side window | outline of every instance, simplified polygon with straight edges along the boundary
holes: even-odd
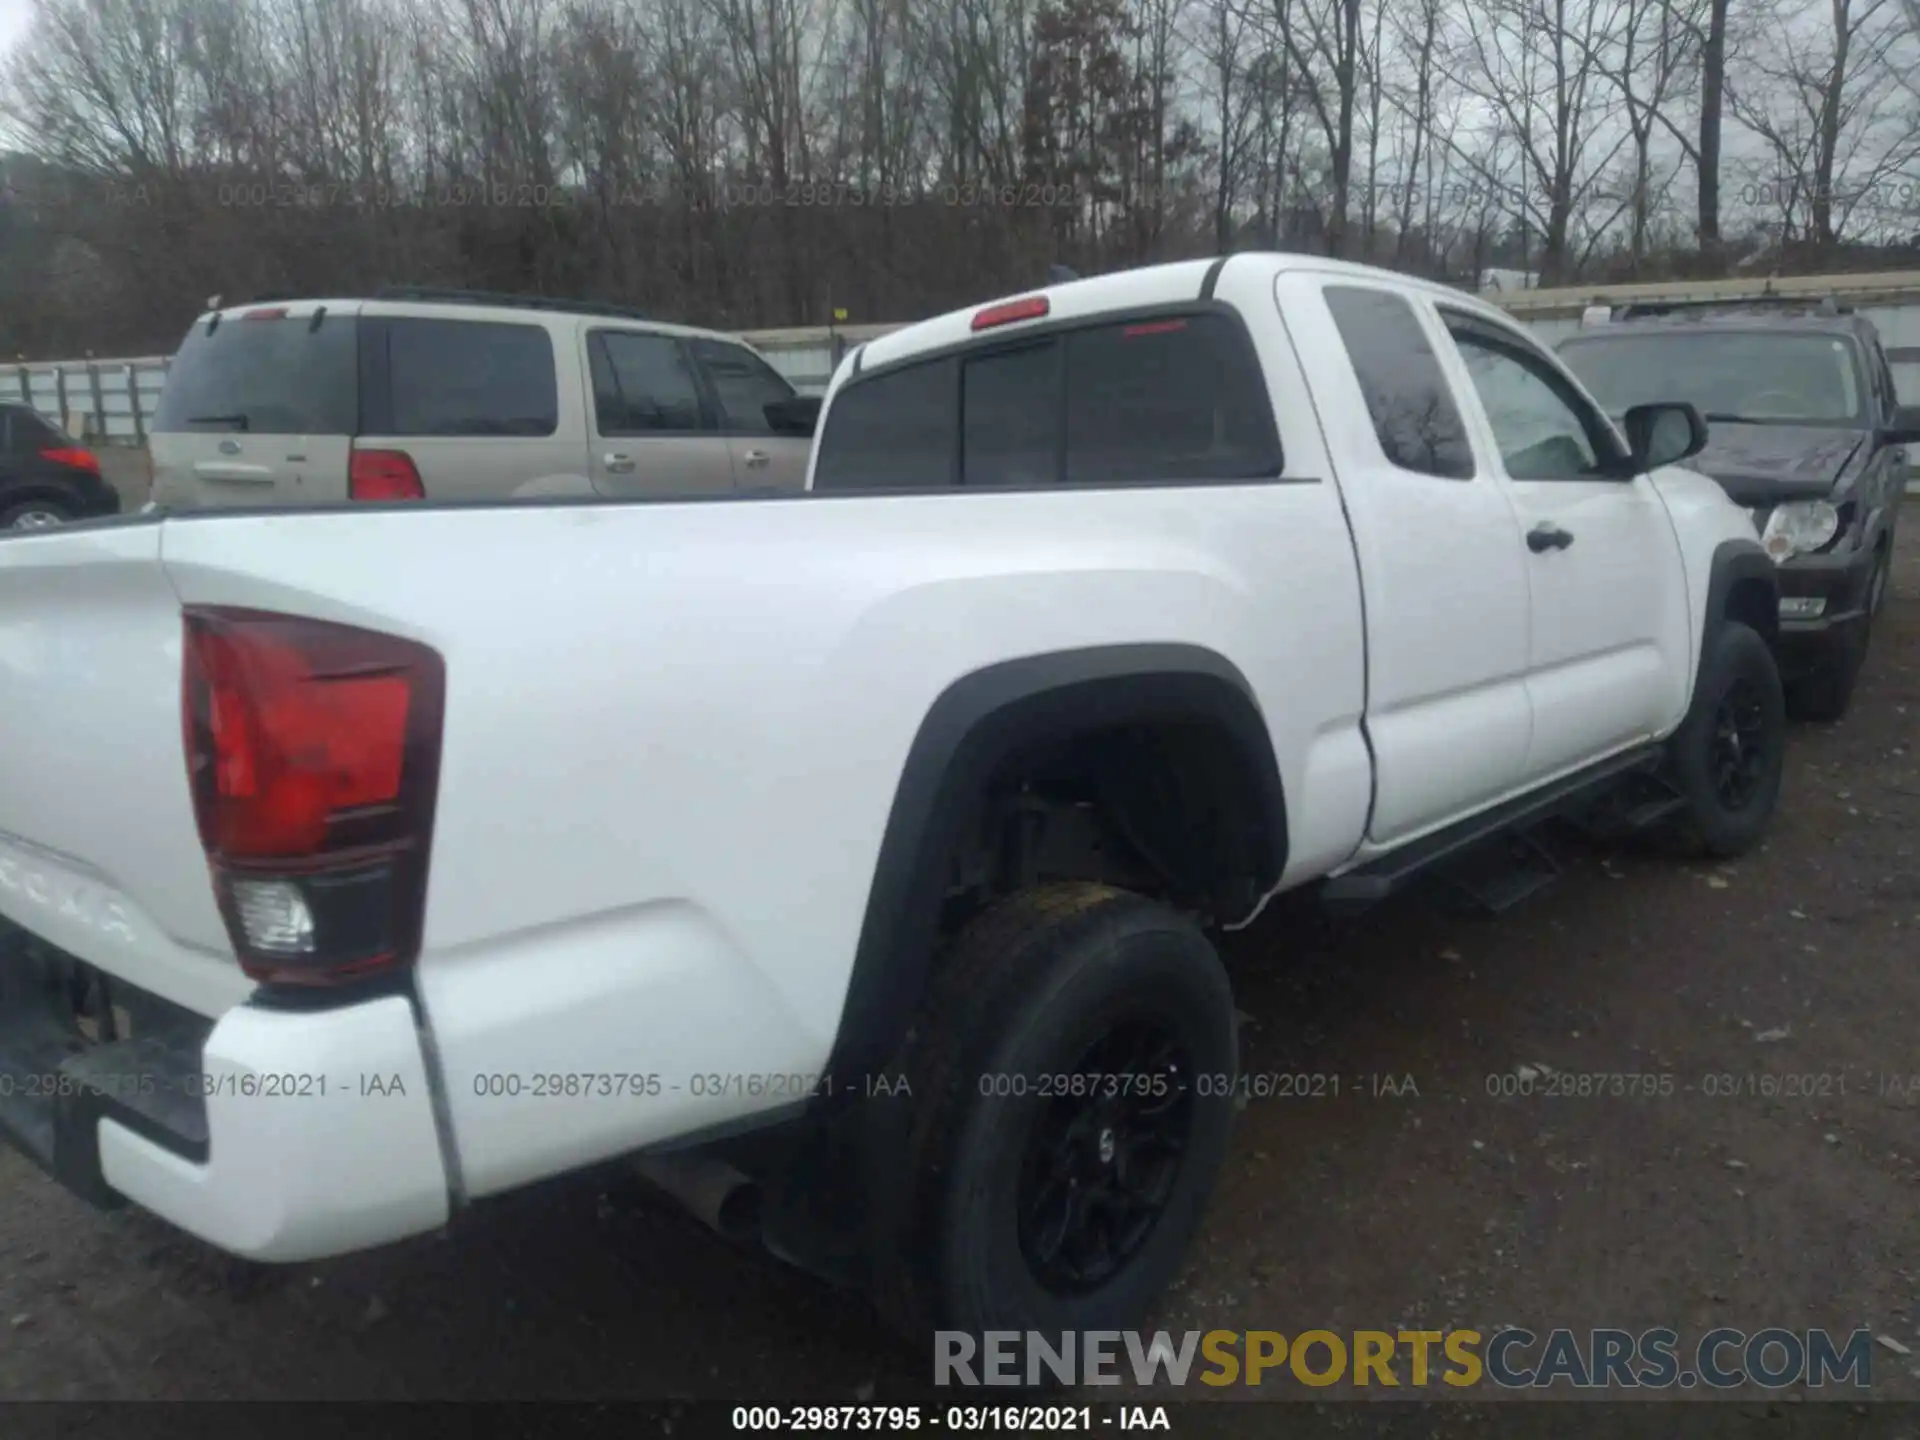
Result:
[[[920,363],[845,384],[828,407],[814,460],[814,490],[947,489],[954,483],[953,464],[958,441],[959,376],[956,360],[951,358]]]
[[[1401,470],[1444,478],[1471,479],[1476,473],[1471,447],[1448,383],[1414,309],[1405,297],[1388,291],[1348,286],[1328,286],[1323,293],[1365,398],[1377,439],[1387,460]]]
[[[1603,454],[1610,456],[1614,450],[1597,418],[1550,364],[1473,320],[1449,315],[1447,324],[1485,411],[1508,475],[1514,480],[1563,480],[1593,475]]]
[[[1059,368],[1062,346],[1051,340],[1027,347],[983,355],[965,361],[962,374],[961,483],[965,485],[1040,486],[1054,484],[1059,473],[1061,421]]]
[[[541,326],[475,321],[398,318],[387,320],[391,434],[398,436],[548,436],[557,428],[558,397],[552,346],[547,331]]]
[[[589,345],[598,433],[604,436],[702,432],[710,429],[702,412],[697,384],[682,343],[673,336],[635,332],[595,331]]]
[[[743,346],[710,340],[694,340],[693,351],[710,383],[719,408],[721,427],[729,433],[763,435],[774,433],[765,413],[765,406],[793,397],[793,387],[764,361]]]
[[[1201,314],[1100,325],[1072,331],[1067,340],[1066,477],[1068,483],[1094,483],[1250,479],[1281,474],[1283,459],[1261,369],[1243,333],[1222,314]]]

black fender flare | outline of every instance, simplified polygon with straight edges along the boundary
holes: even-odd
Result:
[[[891,1061],[912,1020],[930,971],[947,877],[944,868],[959,841],[971,806],[998,766],[1019,749],[1121,724],[1200,719],[1226,726],[1253,765],[1260,807],[1258,868],[1266,890],[1279,881],[1288,846],[1284,792],[1267,725],[1250,685],[1238,667],[1214,650],[1187,644],[1136,644],[1054,652],[997,663],[958,678],[937,697],[919,726],[900,775],[871,881],[867,905],[825,1078],[826,1094],[854,1096]]]
[[[1778,592],[1779,588],[1777,566],[1756,539],[1732,538],[1723,541],[1715,548],[1710,563],[1709,580],[1701,638],[1700,664],[1708,652],[1720,628],[1729,618],[1729,602],[1737,585],[1757,583],[1764,588],[1768,597],[1768,615],[1765,623],[1758,627],[1770,646],[1777,640]],[[1696,680],[1700,665],[1695,664]]]

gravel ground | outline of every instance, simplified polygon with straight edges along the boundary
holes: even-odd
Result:
[[[1876,1351],[1875,1396],[1920,1399],[1920,647],[1920,510],[1910,506],[1893,592],[1853,714],[1838,726],[1795,730],[1778,826],[1764,850],[1732,866],[1689,864],[1638,852],[1577,851],[1559,885],[1497,922],[1453,918],[1421,905],[1402,905],[1325,934],[1278,915],[1233,940],[1249,1072],[1339,1075],[1338,1099],[1253,1099],[1240,1117],[1233,1156],[1191,1263],[1154,1322],[1169,1329],[1624,1326],[1672,1325],[1686,1340],[1715,1325],[1868,1328],[1912,1352]],[[477,1207],[446,1234],[327,1264],[263,1269],[230,1262],[138,1213],[93,1213],[8,1153],[0,1153],[0,1396],[23,1398],[908,1398],[925,1380],[923,1359],[896,1350],[859,1301],[722,1244],[615,1172],[575,1177]],[[1673,1093],[1644,1098],[1494,1098],[1488,1082],[1523,1067],[1672,1075]],[[1812,1099],[1747,1094],[1748,1076],[1827,1076],[1830,1094]]]

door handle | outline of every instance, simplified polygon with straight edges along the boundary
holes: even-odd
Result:
[[[1551,549],[1564,550],[1573,543],[1574,535],[1551,522],[1542,522],[1527,533],[1528,548],[1535,553],[1542,553]]]
[[[759,450],[747,450],[743,456],[744,462],[750,468],[763,468],[769,463],[770,456],[767,452]]]
[[[607,472],[619,474],[630,473],[636,468],[634,462],[627,454],[611,452],[604,455],[604,464]]]

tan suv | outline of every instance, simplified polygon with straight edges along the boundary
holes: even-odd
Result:
[[[585,302],[408,288],[383,290],[372,298],[262,302],[205,313],[192,325],[172,362],[150,433],[154,502],[170,508],[295,505],[404,500],[471,502],[533,497],[709,495],[803,488],[818,398],[804,397],[758,353],[734,337],[660,323]]]

